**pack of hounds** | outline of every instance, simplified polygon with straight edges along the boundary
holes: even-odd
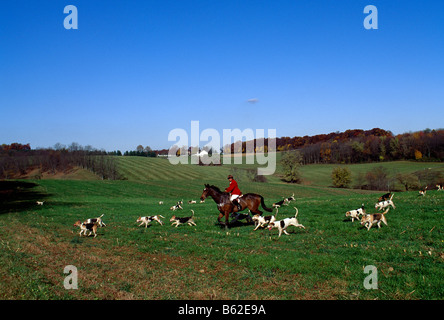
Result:
[[[282,233],[289,234],[286,230],[289,226],[293,226],[306,229],[303,225],[297,221],[298,210],[295,206],[296,213],[294,217],[287,218],[280,220],[276,220],[278,210],[282,205],[286,206],[295,199],[294,194],[290,197],[286,198],[276,203],[273,203],[273,207],[276,208],[276,215],[268,216],[262,216],[257,214],[252,217],[250,216],[251,212],[247,214],[237,214],[235,217],[235,221],[246,217],[253,221],[255,225],[254,232],[259,228],[265,228],[267,225],[269,230],[276,228],[279,230],[279,238]],[[102,219],[103,215],[95,218],[88,219],[83,222],[79,220],[75,222],[74,226],[80,228],[79,236],[97,236],[97,229],[106,226]],[[181,217],[174,215],[170,218],[171,226],[175,226],[176,228],[181,225],[197,226],[194,219],[194,210],[191,210],[192,214],[191,216]],[[166,218],[158,213],[158,215],[146,216],[139,216],[135,223],[139,223],[139,227],[144,225],[146,229],[153,220],[163,227],[164,223],[161,219],[165,219]],[[170,207],[171,211],[182,210],[183,200],[177,202],[174,206]],[[194,204],[198,202],[191,200],[187,203]],[[158,205],[162,205],[164,204],[161,200]]]
[[[277,210],[275,215],[264,216],[257,214],[251,217],[251,213],[234,215],[235,221],[245,218],[249,221],[253,221],[255,226],[254,231],[267,227],[269,231],[274,228],[278,229],[279,237],[283,234],[289,235],[286,229],[290,226],[306,229],[297,219],[298,214],[298,210],[295,206],[295,216],[278,220],[276,219],[280,206],[288,206],[290,202],[295,200],[294,193],[293,195],[271,205]],[[391,208],[397,209],[393,201],[394,194],[389,192],[379,197],[374,207],[379,211],[375,213],[367,213],[364,204],[359,208],[345,212],[345,216],[351,218],[351,221],[360,220],[360,224],[369,231],[375,224],[379,229],[382,223],[388,226],[386,215]],[[88,219],[82,222],[79,220],[75,222],[74,226],[80,228],[79,236],[88,236],[92,235],[97,236],[97,229],[106,225],[102,220],[103,214],[96,218]],[[171,226],[177,227],[181,225],[197,226],[194,219],[194,210],[191,210],[192,216],[182,217],[174,215],[170,218]],[[166,218],[160,214],[149,216],[140,216],[136,221],[141,226],[145,225],[145,229],[154,221],[161,225],[165,223],[161,220]],[[177,202],[174,206],[170,207],[171,211],[182,210],[183,200]],[[419,196],[426,196],[427,186],[419,192]],[[444,190],[442,185],[437,185],[438,192]],[[187,203],[194,204],[198,202],[191,200]],[[43,202],[38,201],[36,205],[43,205]],[[163,205],[162,200],[158,204]]]
[[[390,193],[387,193],[378,198],[378,201],[375,205],[375,207],[378,211],[385,210],[385,211],[381,213],[379,212],[367,214],[365,210],[364,203],[360,208],[352,210],[346,212],[346,217],[350,217],[352,221],[360,219],[360,223],[369,231],[373,225],[377,225],[379,229],[382,223],[388,226],[386,216],[390,208],[396,209],[396,206],[394,205],[393,198],[394,194]]]
[[[390,208],[396,209],[393,199],[394,194],[389,192],[379,197],[377,203],[376,201],[375,208],[379,211],[384,210],[386,211],[368,214],[365,210],[364,204],[359,208],[352,210],[346,212],[346,217],[350,217],[352,221],[360,219],[360,223],[369,231],[373,225],[377,225],[379,229],[383,223],[388,226],[386,215],[389,212]],[[425,197],[427,190],[427,186],[420,190],[418,196]],[[443,191],[442,185],[438,184],[436,186],[438,191]]]

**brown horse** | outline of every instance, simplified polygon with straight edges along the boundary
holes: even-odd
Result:
[[[252,193],[247,193],[237,199],[241,207],[241,210],[237,210],[239,209],[230,201],[230,194],[226,192],[222,192],[219,188],[213,185],[206,184],[200,199],[205,200],[209,196],[213,198],[217,205],[220,213],[218,217],[218,222],[221,223],[221,218],[225,215],[225,227],[227,227],[229,223],[229,214],[236,212],[241,211],[248,208],[252,213],[261,215],[263,213],[258,209],[261,204],[263,209],[269,212],[272,212],[272,209],[266,207],[264,202],[264,198],[260,195]]]

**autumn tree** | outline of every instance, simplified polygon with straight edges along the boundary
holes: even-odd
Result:
[[[366,173],[366,178],[369,189],[378,190],[386,190],[390,189],[389,186],[390,181],[389,180],[388,170],[381,166],[379,166],[374,168],[370,171]]]
[[[340,188],[346,188],[350,185],[351,181],[351,171],[347,168],[345,168],[337,167],[332,170],[331,179],[332,177],[333,186]]]
[[[410,173],[398,173],[396,176],[397,181],[404,186],[406,192],[412,189],[417,189],[420,187],[420,183],[418,178],[419,177],[415,175]]]
[[[302,161],[302,154],[298,151],[288,151],[283,154],[281,160],[281,164],[283,168],[284,181],[292,183],[299,183],[301,180],[301,176],[299,171]]]

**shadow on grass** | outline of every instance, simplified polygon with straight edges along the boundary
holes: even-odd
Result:
[[[40,185],[32,182],[16,181],[0,181],[0,214],[12,212],[19,212],[29,210],[33,208],[37,207],[37,201],[43,201],[50,195],[36,190],[34,189]]]
[[[233,213],[229,216],[231,217],[228,224],[228,228],[236,228],[241,227],[254,225],[254,223],[251,219],[251,216],[250,218],[250,222],[248,218],[249,216],[250,215],[241,213],[242,214],[233,214]],[[221,228],[225,228],[225,218],[221,218],[221,223],[217,222],[215,222],[215,226],[220,226]]]

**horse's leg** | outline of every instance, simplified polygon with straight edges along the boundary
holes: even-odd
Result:
[[[253,222],[251,215],[251,210],[249,210],[247,218],[247,222],[250,224],[254,223]]]
[[[218,223],[221,224],[221,218],[225,215],[221,212],[218,217]]]
[[[226,210],[225,213],[225,229],[228,229],[229,221],[229,212],[230,214],[229,210]]]

